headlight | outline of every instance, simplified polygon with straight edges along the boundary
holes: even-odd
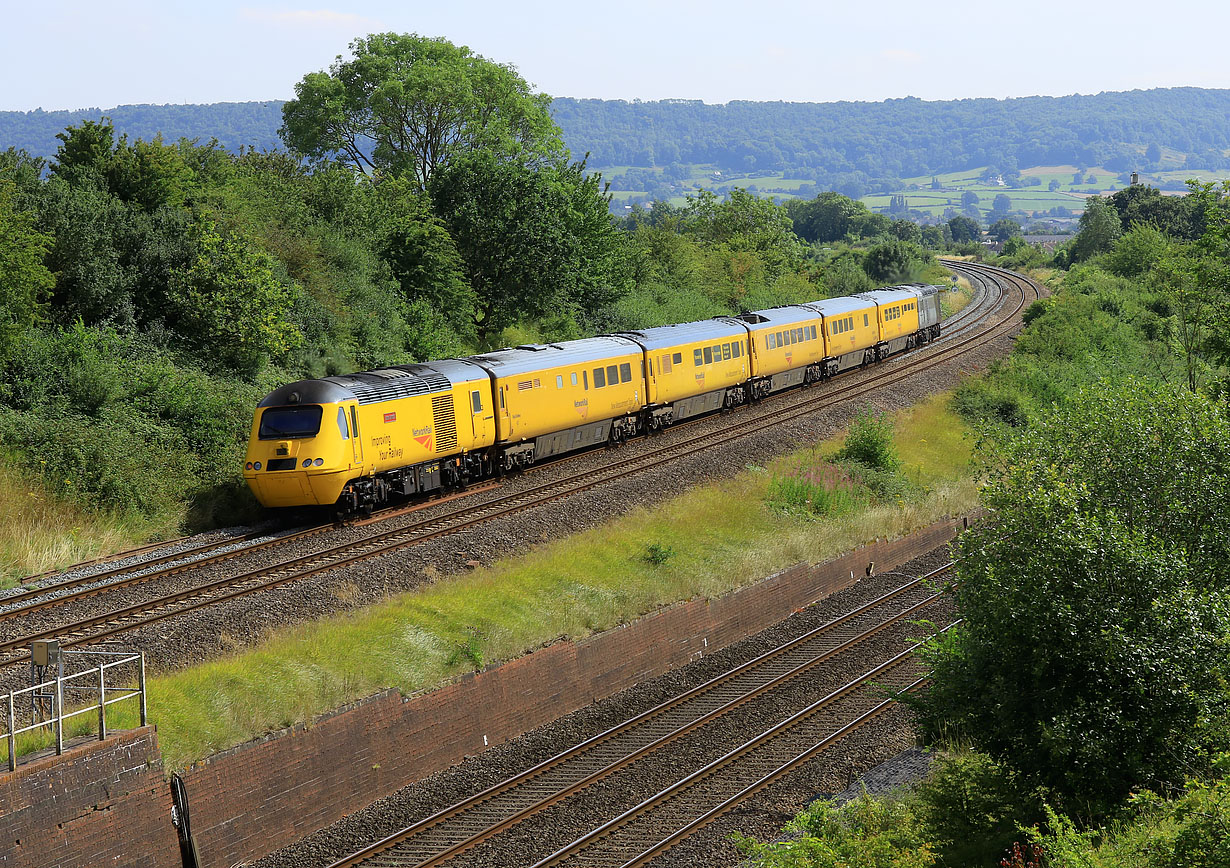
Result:
[[[316,458],[314,462],[315,466],[322,466],[324,462],[323,463],[323,458]]]
[[[248,461],[245,465],[245,470],[249,471],[253,470],[253,463]]]
[[[257,461],[253,463],[253,469],[257,471],[261,470],[261,462]]]
[[[312,463],[312,459],[308,458],[305,458],[302,463],[302,466],[305,468],[310,467]]]

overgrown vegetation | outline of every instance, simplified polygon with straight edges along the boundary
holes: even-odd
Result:
[[[1074,866],[1230,865],[1226,848],[1230,682],[1230,586],[1223,575],[1230,535],[1223,518],[1230,503],[1230,416],[1225,403],[1230,320],[1230,189],[1195,185],[1185,200],[1166,200],[1144,187],[1090,206],[1079,236],[1055,258],[1069,270],[1053,275],[1054,296],[1031,307],[1012,356],[960,389],[953,404],[979,427],[978,464],[993,521],[963,536],[955,594],[964,623],[926,646],[934,683],[927,694],[909,698],[933,744],[970,744],[975,751],[945,762],[900,806],[860,810],[896,818],[911,843],[891,850],[890,857],[912,865],[918,840],[931,846],[939,865]],[[805,848],[784,847],[778,865],[811,865]]]

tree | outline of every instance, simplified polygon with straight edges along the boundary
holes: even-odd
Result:
[[[1006,193],[1000,193],[995,196],[990,214],[988,216],[988,220],[997,221],[1011,210],[1011,199]]]
[[[53,242],[52,237],[37,230],[33,213],[17,210],[14,205],[15,183],[0,178],[0,355],[14,335],[39,320],[44,301],[55,282],[54,276],[44,265],[44,260]]]
[[[1069,810],[1096,816],[1116,806],[1133,787],[1158,786],[1198,769],[1206,750],[1225,740],[1226,696],[1223,689],[1230,662],[1223,638],[1230,623],[1223,603],[1225,558],[1230,554],[1230,528],[1219,518],[1230,505],[1230,420],[1221,406],[1199,395],[1130,381],[1124,385],[1102,384],[1074,395],[1012,439],[983,444],[982,456],[990,478],[982,497],[996,519],[962,536],[954,592],[965,623],[932,647],[933,687],[919,702],[927,729],[961,735],[1020,773],[1029,787],[1047,787]]]
[[[965,216],[957,216],[948,221],[948,225],[953,242],[957,243],[976,242],[981,238],[981,228],[977,221]]]
[[[1108,200],[1094,196],[1086,200],[1086,206],[1078,224],[1078,233],[1072,244],[1071,250],[1073,262],[1081,262],[1109,249],[1121,233],[1121,225],[1118,214]]]
[[[697,196],[689,198],[683,217],[683,231],[710,244],[722,244],[733,252],[756,252],[765,264],[771,280],[802,264],[803,250],[793,229],[791,220],[784,208],[739,188],[733,188],[725,202],[709,191],[701,191]]]
[[[464,266],[456,245],[443,221],[432,212],[430,198],[414,191],[411,184],[395,178],[380,185],[379,193],[389,211],[389,217],[381,237],[376,242],[378,252],[389,265],[407,304],[422,300],[462,334],[470,334],[473,328],[476,303],[474,290],[465,279]]]
[[[291,289],[277,280],[273,272],[273,260],[241,237],[233,234],[224,235],[212,221],[203,220],[193,229],[198,251],[190,266],[173,272],[168,292],[172,321],[177,331],[186,337],[203,358],[214,358],[239,371],[252,374],[266,359],[281,357],[301,343],[301,335],[287,317],[294,299]]]
[[[1109,199],[1119,216],[1124,231],[1141,224],[1152,224],[1173,237],[1193,239],[1198,234],[1193,223],[1193,205],[1190,197],[1163,196],[1161,191],[1148,185],[1138,184],[1127,186],[1111,195]]]
[[[1106,257],[1106,267],[1113,273],[1123,277],[1138,277],[1149,272],[1167,252],[1170,247],[1170,243],[1164,234],[1151,224],[1137,224],[1126,231],[1115,242],[1111,251]]]
[[[899,240],[894,240],[871,248],[862,264],[869,277],[883,284],[897,284],[911,281],[921,268],[921,252],[915,244]]]
[[[918,224],[910,220],[903,219],[893,220],[890,230],[891,234],[900,240],[918,244],[922,243],[922,231]]]
[[[308,73],[295,87],[296,98],[284,104],[281,134],[290,149],[312,158],[338,155],[369,172],[407,173],[423,188],[437,169],[459,154],[483,150],[525,161],[559,157],[564,151],[558,128],[550,118],[550,97],[534,93],[511,65],[498,64],[446,40],[409,34],[381,33],[351,42],[352,59],[337,57],[329,72]]]
[[[794,231],[807,242],[829,243],[840,240],[845,237],[849,229],[850,220],[855,216],[869,213],[865,205],[839,193],[830,191],[822,193],[809,202],[792,201],[787,207],[789,215],[793,219]]]
[[[989,236],[1001,242],[1005,242],[1011,238],[1022,234],[1022,227],[1017,221],[1005,218],[995,221],[987,230]]]
[[[1162,151],[1160,147],[1157,143],[1150,143],[1146,149],[1144,155],[1147,162],[1154,165],[1158,164],[1162,157]]]
[[[432,177],[429,194],[458,248],[469,284],[475,292],[474,331],[485,346],[506,327],[522,319],[535,319],[551,314],[568,316],[596,312],[623,292],[620,238],[609,217],[607,197],[599,190],[600,177],[585,174],[583,163],[533,168],[516,161],[499,159],[492,151],[478,151],[451,161]]]

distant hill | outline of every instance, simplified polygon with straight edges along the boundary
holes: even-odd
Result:
[[[912,97],[879,102],[796,103],[739,101],[717,106],[683,99],[649,102],[555,99],[554,112],[569,147],[576,156],[589,153],[589,167],[603,171],[615,190],[642,191],[646,198],[669,198],[697,177],[776,177],[800,196],[831,188],[855,197],[901,189],[904,179],[985,167],[988,173],[1011,180],[1021,169],[1033,166],[1099,167],[1113,172],[1224,168],[1230,164],[1230,90],[1174,88],[1080,96],[926,102]],[[281,101],[187,106],[125,106],[69,112],[0,112],[0,149],[13,145],[44,157],[56,151],[55,134],[68,125],[106,114],[129,138],[217,138],[224,147],[278,148]]]
[[[271,149],[283,147],[277,131],[281,124],[281,101],[198,105],[125,105],[106,109],[92,108],[64,111],[0,112],[0,151],[14,146],[37,156],[50,157],[56,153],[59,143],[55,136],[69,126],[106,116],[111,119],[118,133],[126,133],[130,139],[151,139],[160,133],[166,141],[177,141],[181,138],[199,139],[202,144],[215,137],[227,150],[238,151],[241,146]]]

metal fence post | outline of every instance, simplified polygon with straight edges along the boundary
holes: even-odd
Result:
[[[16,754],[15,715],[14,696],[11,691],[8,696],[8,713],[7,717],[8,729],[8,759],[9,771],[15,771],[16,767]]]
[[[54,721],[56,748],[56,755],[62,755],[63,751],[63,676],[62,671],[57,674],[56,685],[54,716]]]
[[[144,655],[143,651],[139,653],[139,680],[140,702],[140,725],[143,727],[147,725],[147,712],[146,689],[145,666]]]
[[[99,740],[105,740],[106,736],[105,709],[105,669],[104,665],[100,665],[98,670],[99,678]]]

